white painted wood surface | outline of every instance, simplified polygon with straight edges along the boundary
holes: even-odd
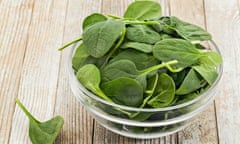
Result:
[[[132,0],[123,0],[119,1],[113,0],[63,0],[59,1],[55,0],[0,0],[0,106],[0,144],[26,144],[30,143],[28,136],[28,121],[26,117],[15,104],[15,98],[18,97],[35,116],[41,120],[46,120],[55,115],[62,115],[66,121],[56,143],[71,144],[137,144],[239,144],[240,130],[240,89],[240,57],[240,0],[186,0],[182,1],[176,0],[157,0],[163,4],[163,10],[166,15],[175,15],[205,28],[212,33],[214,39],[222,52],[224,60],[224,73],[221,85],[215,102],[194,121],[193,124],[178,133],[162,138],[150,140],[139,140],[127,138],[113,133],[107,130],[94,121],[89,114],[81,105],[72,94],[68,84],[68,80],[66,67],[68,54],[67,49],[61,53],[56,49],[63,44],[79,36],[81,32],[81,24],[84,17],[93,12],[100,12],[121,15]]]

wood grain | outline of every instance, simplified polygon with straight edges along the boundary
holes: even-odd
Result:
[[[213,34],[214,38],[222,53],[223,57],[224,67],[224,71],[223,76],[216,101],[216,110],[218,127],[219,135],[219,142],[222,144],[235,144],[239,143],[240,131],[239,133],[240,125],[240,113],[239,109],[240,103],[240,62],[240,48],[240,2],[236,0],[230,0],[232,1],[224,0],[217,2],[213,0],[206,0],[205,3],[207,22],[207,27],[209,31]]]
[[[0,2],[0,64],[0,144],[7,144],[8,142],[9,136],[11,129],[13,114],[15,106],[15,102],[14,100],[17,95],[19,87],[19,83],[21,75],[23,62],[26,48],[26,45],[28,41],[28,35],[27,35],[31,21],[31,19],[33,8],[33,1],[19,1],[5,0]]]
[[[56,99],[57,99],[55,110],[55,114],[62,115],[65,120],[64,125],[59,137],[56,142],[58,144],[91,144],[92,142],[93,128],[94,130],[93,124],[93,120],[87,111],[83,108],[79,102],[73,95],[69,86],[68,71],[67,67],[68,63],[68,59],[71,47],[61,52],[62,55],[61,58],[59,78],[57,90],[57,95]],[[91,13],[96,12],[100,12],[101,8],[101,1],[89,1],[69,0],[68,3],[67,13],[65,23],[65,32],[61,33],[63,40],[63,44],[79,37],[82,31],[81,25],[85,17]]]
[[[56,92],[60,55],[56,48],[61,44],[62,36],[58,34],[63,32],[65,16],[65,12],[66,6],[67,1],[65,0],[60,3],[55,0],[35,0],[33,5],[33,9],[31,22],[29,27],[28,36],[28,41],[26,45],[26,51],[23,64],[23,70],[21,76],[21,80],[19,86],[18,97],[35,116],[41,121],[47,120],[53,117],[56,96]],[[11,134],[9,144],[21,143],[30,143],[28,135],[28,121],[26,117],[20,109],[16,107],[13,117]]]
[[[179,139],[180,143],[187,144],[197,143],[198,144],[204,144],[208,143],[212,144],[216,144],[218,143],[217,134],[217,130],[216,119],[215,115],[214,102],[208,109],[201,113],[201,114],[193,123],[193,124],[183,130],[183,131],[179,132]],[[176,0],[170,0],[171,14],[191,23],[193,23],[200,26],[204,28],[206,28],[205,21],[205,16],[204,1],[202,0],[192,1],[194,0],[186,0],[182,1]]]

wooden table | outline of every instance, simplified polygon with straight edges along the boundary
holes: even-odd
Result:
[[[224,61],[224,74],[215,100],[208,109],[203,112],[190,126],[175,134],[158,139],[148,140],[139,140],[122,137],[107,130],[98,124],[81,105],[73,95],[69,87],[66,67],[69,48],[61,53],[56,49],[63,44],[77,37],[81,34],[81,24],[84,17],[93,12],[102,12],[106,14],[111,14],[122,15],[127,6],[132,0],[21,0],[0,0],[0,144],[25,144],[30,143],[28,135],[28,120],[21,110],[15,105],[15,98],[18,97],[35,116],[42,121],[49,119],[55,115],[62,115],[65,120],[65,124],[55,143],[70,144],[168,144],[239,144],[240,130],[240,0],[159,0],[162,4],[164,14],[178,16],[188,21],[206,28],[213,36],[213,38],[222,52]]]

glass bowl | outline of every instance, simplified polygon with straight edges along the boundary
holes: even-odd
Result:
[[[121,135],[133,138],[147,139],[156,138],[168,135],[176,132],[182,129],[192,122],[192,120],[210,104],[211,104],[214,99],[216,95],[218,85],[222,75],[223,66],[221,64],[217,69],[218,73],[219,73],[217,78],[213,85],[206,91],[194,99],[178,105],[161,108],[135,108],[112,103],[110,103],[100,98],[85,88],[77,79],[72,68],[72,57],[76,46],[74,46],[70,52],[68,63],[68,69],[70,85],[73,93],[76,97],[81,103],[102,126],[112,131]],[[207,45],[213,51],[220,53],[219,49],[213,41],[209,41]],[[129,119],[128,114],[130,113],[134,113],[138,116],[134,119]],[[141,121],[144,117],[148,117],[150,116],[149,120]]]

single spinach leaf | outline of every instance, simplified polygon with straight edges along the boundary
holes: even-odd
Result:
[[[175,90],[175,85],[173,79],[169,76],[166,74],[164,73],[159,76],[159,77],[157,85],[154,92],[153,98],[151,99],[147,102],[148,104],[149,105],[155,108],[159,108],[167,106],[174,100]]]
[[[161,38],[160,35],[149,27],[144,25],[136,25],[128,27],[127,26],[126,38],[132,41],[144,43],[151,44],[153,44],[157,42],[162,39]]]
[[[131,18],[139,20],[143,20],[156,19],[160,17],[161,17],[161,5],[159,3],[152,1],[136,1],[132,3],[128,6],[128,7],[125,13],[124,14],[124,18]]]
[[[119,47],[123,49],[132,48],[139,51],[146,53],[151,53],[152,51],[153,45],[143,43],[135,42],[126,42],[124,43]]]
[[[193,69],[201,75],[208,83],[208,84],[212,85],[215,81],[218,75],[218,74],[215,68],[214,67],[210,67],[206,65],[201,65],[197,66],[193,66]]]
[[[193,24],[188,23],[181,20],[176,17],[173,16],[169,19],[171,19],[171,25],[173,28],[178,34],[180,36],[187,40],[192,41],[198,41],[211,40],[211,35],[206,31],[200,27]]]
[[[204,53],[205,56],[200,58],[200,60],[199,58],[200,64],[204,64],[205,65],[214,67],[219,66],[222,62],[222,58],[220,54],[216,52],[208,52]]]
[[[106,66],[102,71],[102,81],[104,82],[111,81],[113,80],[121,77],[136,78],[139,72],[138,71],[134,63],[131,61],[123,59],[124,60],[119,60],[111,63],[107,65]]]
[[[111,61],[110,59],[110,63],[120,60],[124,59],[132,61],[136,66],[138,70],[141,70],[152,66],[155,65],[159,64],[159,62],[156,58],[151,55],[148,55],[148,54],[137,51],[138,50],[128,49],[130,50],[125,50],[121,52],[115,56],[114,57]]]
[[[61,116],[57,116],[45,122],[41,122],[36,119],[25,107],[20,101],[19,99],[16,99],[16,102],[29,119],[30,123],[29,130],[29,136],[33,144],[53,144],[55,140],[60,132],[64,122],[63,118]]]
[[[202,57],[203,55],[200,51],[195,48],[194,45],[189,42],[185,40],[179,39],[164,39],[155,44],[153,48],[153,54],[157,59],[162,61],[165,62],[173,60],[177,60],[178,61],[178,65],[177,63],[176,66],[184,68],[190,66],[198,61],[198,59]]]
[[[83,36],[83,42],[85,45],[87,52],[92,56],[97,58],[101,57],[107,53],[114,44],[114,43],[119,37],[124,27],[124,23],[120,21],[114,20],[106,20],[108,21],[103,21],[96,23],[91,26],[87,27],[83,32],[82,38]]]
[[[91,64],[86,64],[88,65],[85,65],[79,69],[76,75],[81,84],[88,89],[102,98],[107,101],[112,102],[112,100],[105,95],[102,91],[99,86],[101,81],[100,71],[99,70],[95,65]]]
[[[76,49],[74,54],[72,58],[72,66],[75,71],[76,71],[82,66],[89,55],[85,49],[83,43],[81,43]]]
[[[98,22],[105,21],[107,20],[107,17],[99,13],[94,13],[90,15],[85,18],[83,22],[82,27],[83,30],[89,26],[90,26]]]
[[[137,107],[142,103],[143,97],[143,89],[141,85],[135,80],[130,78],[122,77],[121,77],[108,82],[104,83],[101,85],[102,89],[106,95],[112,98],[114,102],[120,104],[130,106]]]
[[[192,68],[188,73],[184,80],[180,86],[176,91],[176,94],[179,95],[185,95],[190,93],[202,87],[202,80],[198,75]]]

